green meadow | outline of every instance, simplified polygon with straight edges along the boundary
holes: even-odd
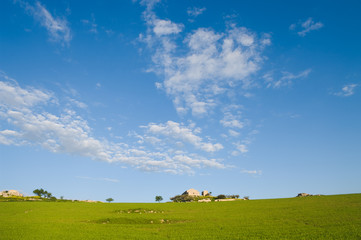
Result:
[[[233,202],[189,203],[96,203],[74,202],[29,202],[0,202],[0,239],[308,239],[361,239],[361,194],[350,194],[346,195],[318,196],[296,198],[238,201]]]

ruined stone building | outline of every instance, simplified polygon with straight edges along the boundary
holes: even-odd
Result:
[[[202,192],[202,196],[206,196],[210,193],[206,190],[203,190]]]
[[[183,193],[183,195],[194,196],[194,197],[197,196],[201,196],[199,192],[199,191],[196,190],[192,188],[187,190]],[[203,190],[205,191],[202,191],[202,196],[206,196],[209,192],[207,190]]]
[[[4,190],[6,191],[1,191],[0,194],[0,196],[7,197],[16,196],[23,197],[23,194],[22,194],[15,190]]]
[[[200,195],[199,191],[196,190],[191,188],[191,189],[186,190],[183,194],[183,195],[196,196],[200,196]]]

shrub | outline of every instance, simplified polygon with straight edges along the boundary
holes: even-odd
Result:
[[[237,199],[239,198],[239,195],[226,195],[226,198],[230,198]]]
[[[226,199],[226,196],[223,194],[218,195],[216,198],[219,199]]]
[[[172,200],[174,202],[190,202],[194,201],[194,197],[187,195],[183,194],[185,195],[177,195],[169,199]]]

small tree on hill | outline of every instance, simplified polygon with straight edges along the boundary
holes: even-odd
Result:
[[[111,202],[115,200],[112,198],[107,198],[106,201],[110,203]]]
[[[51,193],[41,188],[42,189],[36,189],[32,192],[36,195],[40,197],[48,198],[49,199],[54,198]]]
[[[160,202],[164,199],[163,198],[162,196],[156,196],[155,199],[155,201]]]
[[[226,196],[223,194],[221,194],[217,196],[217,199],[226,199]]]
[[[42,189],[35,189],[33,192],[34,194],[40,197],[44,194],[44,189],[40,188]]]

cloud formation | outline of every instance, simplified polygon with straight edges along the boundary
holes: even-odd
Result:
[[[188,8],[187,12],[188,16],[190,16],[192,19],[189,21],[193,21],[193,19],[202,14],[203,14],[203,13],[206,9],[205,7],[201,8],[195,7],[191,8]]]
[[[61,109],[57,99],[51,92],[34,88],[35,87],[22,88],[13,80],[2,73],[0,84],[0,124],[0,144],[9,145],[32,145],[41,147],[55,153],[64,153],[72,155],[88,157],[94,160],[110,162],[117,162],[147,171],[162,171],[176,174],[183,173],[194,173],[195,169],[205,167],[226,168],[218,159],[204,157],[196,154],[177,150],[175,146],[170,146],[166,140],[170,138],[187,142],[198,148],[207,152],[212,152],[221,149],[223,145],[207,143],[188,128],[174,122],[159,125],[149,124],[147,130],[152,133],[167,137],[165,138],[157,138],[153,136],[139,136],[148,141],[158,142],[163,148],[150,148],[146,146],[144,141],[132,145],[113,142],[93,136],[92,131],[87,121],[70,108]],[[62,114],[54,114],[45,109],[56,107]]]
[[[164,124],[157,124],[151,123],[147,126],[144,126],[147,130],[148,133],[154,134],[160,136],[164,136],[170,139],[182,141],[184,143],[188,143],[192,145],[197,148],[207,152],[214,152],[223,149],[223,146],[219,143],[214,144],[205,142],[203,140],[201,137],[195,134],[200,132],[200,129],[193,130],[192,128],[184,126],[176,122],[169,121]]]
[[[227,128],[240,129],[244,128],[245,124],[246,123],[242,120],[241,119],[241,113],[240,109],[243,107],[236,105],[229,105],[231,106],[227,106],[224,110],[224,115],[223,119],[220,120],[221,125],[222,125]]]
[[[183,24],[172,23],[172,21],[159,19],[155,14],[152,9],[154,2],[150,1],[147,9],[144,13],[144,18],[147,24],[148,28],[146,35],[140,34],[140,40],[146,42],[151,49],[154,49],[152,59],[154,64],[150,71],[153,71],[163,76],[163,82],[157,83],[157,87],[163,89],[172,99],[178,113],[185,114],[190,110],[193,115],[202,116],[217,105],[216,98],[227,91],[230,87],[236,84],[246,87],[251,84],[250,76],[258,71],[263,60],[261,53],[265,46],[270,44],[270,36],[266,34],[259,38],[257,35],[246,28],[230,24],[225,32],[217,32],[210,28],[199,28],[189,33],[184,36],[180,34],[184,28]],[[182,39],[182,44],[177,44],[176,38]]]
[[[242,170],[241,173],[249,174],[254,175],[262,175],[262,170]]]
[[[25,1],[20,0],[16,0],[13,2],[19,3],[20,6],[25,9],[26,12],[30,15],[44,27],[45,27],[48,32],[51,41],[59,42],[63,44],[67,44],[71,41],[72,37],[71,31],[68,23],[65,17],[54,17],[38,0],[32,5]]]
[[[298,24],[291,24],[289,28],[291,30],[298,31],[297,34],[302,37],[306,36],[310,31],[313,31],[321,28],[325,25],[321,22],[314,22],[312,18],[310,16],[306,21],[297,23]]]
[[[155,19],[153,24],[154,24],[153,32],[158,36],[173,34],[176,34],[182,31],[183,27],[183,25],[174,23],[169,20],[165,20]]]
[[[341,91],[340,91],[336,93],[333,93],[335,94],[333,95],[346,97],[354,95],[355,91],[355,88],[359,86],[358,84],[347,84],[342,87]]]
[[[294,74],[286,71],[282,71],[280,77],[275,79],[274,74],[272,71],[267,73],[263,75],[263,79],[265,80],[266,86],[268,88],[278,88],[282,87],[289,86],[292,84],[295,79],[305,78],[306,77],[310,74],[312,70],[311,69],[307,69],[297,74]]]
[[[90,180],[103,181],[117,183],[120,181],[118,179],[106,178],[97,178],[91,177],[81,176],[77,176],[77,178],[82,179]]]

